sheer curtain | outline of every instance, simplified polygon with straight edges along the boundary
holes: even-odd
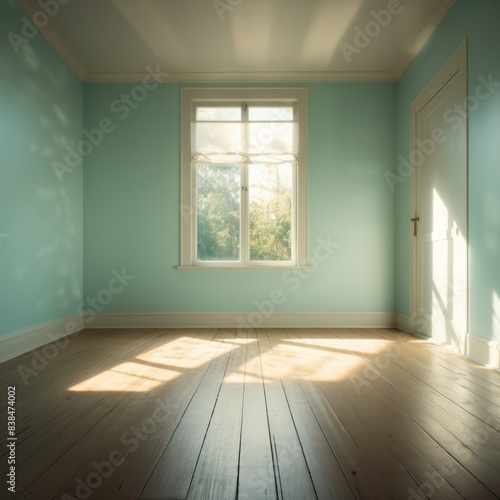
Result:
[[[192,121],[192,162],[198,163],[221,164],[263,163],[270,164],[277,164],[288,163],[297,161],[298,149],[298,123],[294,121],[254,122]]]

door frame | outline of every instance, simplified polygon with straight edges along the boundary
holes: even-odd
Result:
[[[417,171],[419,167],[412,162],[411,153],[416,151],[417,137],[417,123],[418,115],[423,109],[447,83],[452,77],[461,72],[465,93],[468,97],[468,44],[466,38],[458,48],[424,88],[411,104],[410,111],[410,163],[412,167],[412,174],[410,178],[410,218],[417,217]],[[413,224],[408,219],[408,236],[410,242],[410,325],[412,333],[421,337],[416,331],[417,321],[417,240],[413,233]],[[468,178],[468,156],[469,152],[468,143],[468,114],[467,112],[466,125],[466,177],[467,192],[466,207],[466,227],[460,229],[467,246],[467,269],[466,273],[467,281],[466,314],[465,337],[461,343],[465,352],[469,331],[469,287],[470,283],[469,266],[469,249],[468,218],[469,214],[468,191],[469,187]]]

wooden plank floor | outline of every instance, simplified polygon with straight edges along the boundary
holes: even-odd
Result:
[[[229,329],[164,330],[160,329],[129,329],[125,330],[87,330],[60,341],[60,345],[47,349],[41,348],[0,365],[1,413],[7,415],[7,388],[16,387],[16,493],[9,493],[5,482],[0,498],[61,499],[172,499],[256,500],[359,499],[500,499],[500,373],[486,369],[445,349],[393,329],[262,329],[247,333]],[[5,479],[7,472],[7,418],[2,418],[0,468]]]

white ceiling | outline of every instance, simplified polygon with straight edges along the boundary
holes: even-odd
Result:
[[[397,80],[404,70],[447,13],[455,0],[69,0],[67,4],[59,6],[59,10],[41,31],[82,79],[86,81],[134,81],[147,71],[146,66],[159,67],[165,81],[207,80],[262,81],[282,80],[322,81],[343,80]],[[36,0],[18,0],[18,4],[30,16],[41,9]],[[397,12],[384,19],[375,20],[374,12]],[[362,31],[371,35],[363,41],[354,38]],[[351,50],[350,58],[344,54]]]

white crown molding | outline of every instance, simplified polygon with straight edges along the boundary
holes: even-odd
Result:
[[[250,328],[259,328],[263,327],[276,328],[394,328],[396,324],[395,314],[391,312],[383,313],[309,312],[261,312],[257,310],[252,312],[219,313],[207,312],[133,313],[96,313],[91,323],[84,328]]]
[[[8,334],[0,336],[0,363],[53,342],[57,345],[58,339],[77,332],[83,329],[83,319],[81,315],[74,315],[38,325]]]
[[[395,78],[393,72],[251,72],[242,72],[238,73],[161,73],[155,74],[155,78],[161,79],[161,82],[264,82],[377,82],[394,82]],[[99,83],[140,82],[149,74],[145,72],[141,73],[87,73],[84,78],[85,82]]]
[[[417,37],[401,59],[400,60],[394,70],[394,77],[396,81],[399,80],[405,71],[427,42],[438,27],[454,4],[456,0],[440,0],[436,5],[428,19],[422,26]]]
[[[50,22],[50,20],[43,26],[38,27],[36,22],[34,20],[34,16],[39,12],[45,13],[36,2],[29,0],[17,0],[17,3],[20,8],[27,17],[38,29],[66,63],[71,68],[81,81],[84,81],[87,71],[81,61],[74,53],[60,34],[55,29]]]

